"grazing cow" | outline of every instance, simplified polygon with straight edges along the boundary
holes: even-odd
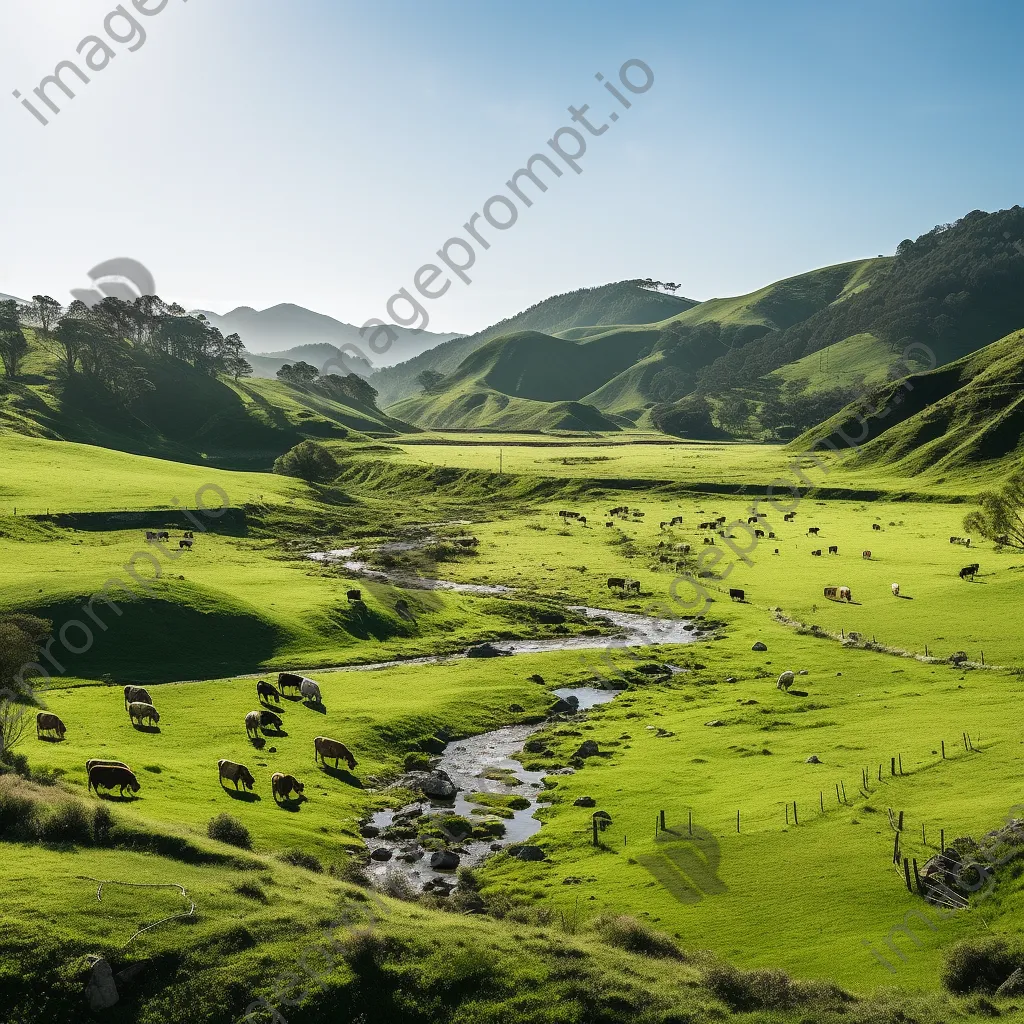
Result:
[[[894,596],[899,597],[900,595],[900,586],[898,583],[894,583],[891,585],[891,589]]]
[[[768,534],[768,538],[771,539],[775,539],[777,535],[773,532],[769,532]]]
[[[730,598],[736,600],[743,602],[745,599],[745,593],[743,589],[730,588],[729,593]]]
[[[283,727],[283,721],[279,716],[268,710],[259,710],[259,723],[261,728],[265,731],[271,727],[279,732]]]
[[[605,527],[612,527],[613,525],[614,524],[610,521],[606,521],[605,523]]]
[[[959,651],[950,655],[949,661],[954,664],[958,665],[969,660],[967,653],[963,651]]]
[[[824,588],[824,597],[831,600],[838,600],[838,587],[831,586]]]
[[[756,539],[760,539],[765,537],[765,531],[760,529],[755,529],[754,533]]]
[[[46,732],[55,733],[59,740],[63,740],[66,732],[66,727],[59,717],[55,714],[43,712],[39,712],[36,717],[37,731],[37,738],[41,738],[42,733]]]
[[[639,581],[631,581],[626,584],[626,590],[632,591],[638,593],[640,592],[641,586]]]
[[[781,554],[780,553],[780,550],[777,548],[774,549],[774,554],[777,555]]]
[[[624,589],[627,581],[623,578],[617,577],[612,577],[607,579],[607,587],[610,589]]]
[[[87,777],[94,767],[100,766],[109,767],[119,767],[130,771],[130,767],[126,763],[114,760],[96,759],[91,759],[86,762]]]
[[[965,538],[963,541],[964,546],[968,548],[970,547],[971,543],[971,538]]]
[[[807,534],[810,535],[816,536],[820,533],[820,528],[816,527],[812,527],[807,530]]]
[[[245,724],[247,737],[251,739],[258,738],[260,726],[260,711],[251,711],[245,715]]]
[[[587,518],[581,515],[577,517],[579,523],[580,523],[584,526],[588,525],[587,524]]]
[[[831,556],[833,554],[838,555],[838,546],[834,545],[828,547],[828,552]]]
[[[142,702],[153,706],[154,703],[148,691],[142,687],[128,685],[124,687],[124,698],[126,707],[132,703]]]
[[[304,785],[292,775],[278,773],[274,773],[272,777],[272,792],[275,802],[289,799],[294,792],[296,800],[302,798],[304,793]]]
[[[154,531],[146,531],[145,537],[147,542],[152,542],[157,540],[157,533]]]
[[[786,670],[780,675],[777,682],[777,688],[786,691],[790,688],[795,680],[795,675],[793,671]]]
[[[754,515],[756,516],[748,517],[747,521],[748,525],[758,523],[758,516]]]
[[[659,525],[659,530],[664,530],[668,524],[666,521],[662,521]]]
[[[320,760],[326,765],[327,759],[334,759],[336,769],[340,759],[345,760],[350,770],[354,769],[358,762],[346,746],[339,741],[321,736],[314,739],[315,761]]]
[[[165,531],[159,531],[157,534],[157,539],[162,540],[169,540],[170,536],[169,532]]]
[[[784,522],[792,522],[796,515],[795,511],[784,515]]]
[[[949,543],[952,544],[956,544],[959,540],[960,539],[956,536],[951,536],[949,539]]]
[[[976,563],[965,567],[960,570],[959,575],[961,579],[971,578],[972,580],[979,570],[981,566]]]
[[[674,545],[674,549],[681,552],[685,554],[689,553],[691,549],[691,545],[688,543]]]
[[[136,702],[129,704],[128,709],[129,716],[133,725],[141,725],[145,720],[151,724],[159,723],[160,719],[159,713],[151,704],[143,702]]]
[[[811,552],[812,556],[822,556],[822,552],[821,549],[816,549]]]
[[[347,590],[347,599],[351,602],[357,602],[361,601],[361,590],[357,589]]]
[[[1003,546],[1009,546],[1009,535],[997,535],[994,539],[996,545]]]
[[[847,601],[848,603],[852,602],[852,596],[850,588],[845,586],[839,588],[839,599]]]
[[[186,539],[194,539],[194,533],[191,531],[187,531],[182,535]]]
[[[218,760],[219,779],[223,787],[225,780],[234,782],[236,792],[240,781],[245,789],[252,791],[254,784],[254,779],[247,766],[225,759]]]
[[[112,765],[96,765],[89,771],[88,782],[88,791],[96,790],[97,795],[101,786],[106,789],[118,788],[121,796],[125,796],[125,790],[129,789],[133,794],[138,793],[141,787],[134,773],[124,766]]]
[[[314,681],[310,679],[304,679],[300,685],[300,693],[302,697],[319,705],[323,703],[321,691],[319,685]]]
[[[879,524],[875,523],[876,524],[872,524],[872,529],[875,531],[879,531],[879,533],[882,529],[882,528]]]
[[[862,558],[870,560],[872,558],[872,554],[871,550],[864,550],[862,553]]]
[[[683,515],[673,517],[670,524],[671,526],[682,525],[683,521]]]
[[[714,545],[715,541],[713,537],[704,537],[703,540],[704,545]]]
[[[292,687],[299,691],[304,677],[293,673],[283,672],[278,675],[278,687],[283,696],[286,687]]]
[[[279,691],[274,685],[263,680],[257,682],[257,695],[259,700],[269,703],[272,698],[276,704],[280,704],[281,699],[281,695]]]
[[[179,549],[187,550],[191,550],[195,541],[187,539],[183,539],[179,541]]]

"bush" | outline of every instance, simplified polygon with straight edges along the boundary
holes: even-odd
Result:
[[[91,843],[93,837],[92,826],[93,817],[89,809],[82,801],[69,797],[51,802],[37,804],[35,832],[38,838],[46,842],[70,842]]]
[[[976,992],[992,993],[1019,967],[1024,966],[1024,957],[1019,949],[1011,948],[1003,937],[981,940],[965,940],[955,945],[946,956],[941,975],[942,984],[950,991],[959,994]]]
[[[273,473],[300,478],[309,483],[326,483],[334,479],[340,471],[340,465],[328,449],[319,443],[307,440],[302,442],[276,460],[273,467]]]
[[[252,849],[252,841],[250,832],[239,820],[226,813],[222,813],[212,818],[207,827],[207,833],[209,837],[215,840],[248,850]]]
[[[235,884],[232,888],[236,893],[254,901],[265,904],[270,901],[265,891],[258,883],[250,881],[246,881]]]
[[[684,959],[683,953],[669,936],[655,930],[630,916],[624,915],[603,914],[594,919],[591,926],[600,936],[604,942],[630,952],[657,957],[677,959]]]
[[[786,973],[780,970],[763,970],[745,971],[730,964],[716,962],[704,970],[703,979],[705,986],[733,1011],[744,1012],[759,1009],[780,1009],[792,1006],[796,999],[793,983]],[[812,999],[822,993],[808,992]]]
[[[324,869],[321,861],[316,856],[301,850],[289,850],[279,855],[279,859],[285,863],[318,873],[323,873]]]

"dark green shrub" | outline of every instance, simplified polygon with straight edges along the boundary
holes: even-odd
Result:
[[[603,914],[594,919],[591,926],[596,930],[604,942],[630,952],[663,958],[684,959],[683,953],[670,937],[627,915]]]
[[[252,849],[252,841],[250,832],[241,821],[226,813],[222,813],[212,818],[207,827],[207,833],[210,838],[247,850]]]
[[[324,871],[323,865],[319,858],[302,850],[289,850],[279,855],[279,859],[285,863],[295,866],[300,867],[313,872],[320,873]]]
[[[334,479],[340,471],[340,465],[328,449],[317,442],[306,440],[296,446],[276,460],[273,467],[274,473],[300,478],[310,483],[326,483]]]
[[[1011,948],[1003,937],[979,940],[965,940],[958,943],[946,955],[941,974],[942,985],[952,992],[960,994],[975,992],[992,993],[1019,967],[1024,966],[1024,957],[1018,949]]]

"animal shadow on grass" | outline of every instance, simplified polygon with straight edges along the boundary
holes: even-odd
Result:
[[[250,735],[249,739],[253,747],[258,750],[262,750],[266,745],[266,741],[263,737]]]
[[[137,732],[152,734],[160,734],[161,730],[159,726],[154,724],[148,725],[137,724],[133,726]]]
[[[257,793],[244,790],[236,790],[222,785],[222,788],[231,798],[245,802],[258,802],[262,799]]]
[[[308,700],[303,700],[303,706],[320,714],[326,715],[327,711],[326,707],[323,703],[318,703]]]
[[[900,593],[902,594],[897,595],[898,599],[909,600],[913,600],[914,598],[912,596]]]
[[[48,743],[61,743],[65,741],[62,737],[54,736],[40,735],[36,737],[40,741]]]
[[[304,795],[297,798],[291,798],[284,800],[275,800],[276,805],[283,810],[294,813],[299,811],[305,799]]]
[[[285,730],[278,728],[267,728],[263,730],[265,736],[276,739],[279,738],[286,738],[289,734]]]
[[[141,798],[136,794],[128,793],[124,795],[111,791],[101,795],[97,789],[97,796],[102,800],[112,801],[118,803],[125,803],[134,802]]]
[[[705,827],[694,826],[691,836],[687,825],[667,829],[660,833],[656,842],[656,852],[637,857],[637,862],[651,873],[665,891],[676,900],[685,904],[697,903],[705,897],[727,892],[729,887],[717,876],[721,857],[718,841]]]
[[[790,689],[785,691],[789,696],[796,697],[801,697],[801,698],[809,696],[808,691],[803,691]]]
[[[332,778],[355,788],[363,789],[363,783],[347,769],[338,768],[325,764],[321,764],[321,770]]]

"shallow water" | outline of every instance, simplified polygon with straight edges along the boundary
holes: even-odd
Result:
[[[506,727],[449,743],[436,766],[446,772],[460,789],[452,801],[436,801],[425,798],[398,810],[385,810],[372,815],[371,824],[383,829],[392,823],[396,815],[415,807],[427,814],[448,811],[472,820],[480,816],[472,813],[476,805],[466,799],[466,794],[476,792],[524,796],[531,801],[530,806],[513,812],[513,817],[502,820],[506,827],[505,837],[495,840],[470,840],[452,844],[450,848],[459,852],[462,865],[476,866],[491,853],[492,841],[504,845],[524,843],[539,831],[542,823],[534,817],[545,771],[529,771],[511,756],[521,750],[526,741],[547,723],[541,722]],[[365,840],[370,851],[384,846],[396,852],[396,857],[386,862],[371,861],[371,872],[380,878],[393,871],[401,872],[419,889],[432,878],[453,878],[453,871],[437,871],[431,868],[429,851],[415,862],[409,863],[396,859],[398,853],[416,848],[415,840],[387,840],[375,838]],[[613,700],[620,692],[589,687],[559,688],[554,693],[560,697],[577,696],[581,711]],[[505,769],[518,781],[514,784],[483,777],[492,769]]]

